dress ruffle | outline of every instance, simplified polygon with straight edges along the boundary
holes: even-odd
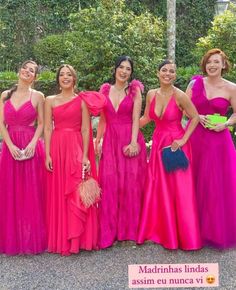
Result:
[[[97,115],[101,112],[106,104],[107,101],[105,96],[102,94],[95,91],[85,91],[87,92],[83,92],[79,93],[79,95],[86,104],[91,114],[96,116]]]
[[[128,87],[129,89],[129,97],[133,99],[135,96],[138,88],[139,89],[140,89],[142,93],[144,90],[144,85],[138,80],[135,79],[130,82]],[[107,83],[105,83],[101,86],[100,91],[100,92],[106,96],[110,95],[109,94],[111,84]]]

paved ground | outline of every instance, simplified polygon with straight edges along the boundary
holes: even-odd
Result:
[[[160,264],[193,263],[219,263],[220,273],[220,285],[217,289],[236,289],[236,250],[220,251],[212,249],[204,249],[195,252],[173,251],[166,250],[159,246],[150,243],[140,246],[136,246],[132,243],[127,242],[120,243],[112,248],[105,250],[94,252],[82,252],[78,255],[74,255],[67,257],[47,253],[35,256],[23,256],[9,257],[4,255],[0,255],[0,290],[38,289],[42,290],[51,289],[55,289],[94,290],[106,290],[113,289],[117,290],[128,289],[128,264]],[[205,288],[206,289],[216,289],[216,288]],[[193,288],[183,288],[186,289],[195,289]],[[199,290],[204,288],[195,288]]]

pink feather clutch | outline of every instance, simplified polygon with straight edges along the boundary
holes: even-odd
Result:
[[[97,181],[91,176],[87,173],[85,171],[83,167],[82,172],[82,181],[79,185],[79,188],[78,188],[81,200],[83,204],[86,208],[88,208],[93,205],[100,200],[101,189]]]

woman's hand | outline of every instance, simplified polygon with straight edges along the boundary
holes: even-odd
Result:
[[[11,154],[14,159],[19,159],[21,156],[21,152],[19,148],[13,144],[8,147],[8,148]]]
[[[31,142],[26,146],[25,151],[25,156],[29,158],[33,157],[35,153],[35,151],[36,143]]]
[[[102,147],[101,140],[95,139],[94,144],[95,155],[100,156],[102,151]]]
[[[138,143],[137,142],[135,143],[131,142],[133,143],[128,144],[130,145],[124,146],[123,151],[126,156],[133,157],[139,154],[140,150],[140,147]]]
[[[177,139],[179,140],[174,140],[171,145],[171,150],[174,151],[175,151],[182,147],[186,142],[184,139]]]
[[[53,171],[53,168],[51,156],[46,156],[45,165],[47,170],[51,172]]]
[[[207,127],[211,128],[209,127],[211,126],[213,125],[209,122],[209,120],[206,115],[199,115],[200,119],[200,121],[201,125],[205,128],[209,128]]]
[[[219,123],[221,124],[216,124],[211,128],[208,129],[215,131],[216,132],[220,132],[226,129],[227,127],[228,126],[224,123]]]
[[[85,172],[89,172],[91,167],[90,164],[90,160],[89,162],[88,157],[84,156],[86,157],[83,157],[82,162],[83,169]]]

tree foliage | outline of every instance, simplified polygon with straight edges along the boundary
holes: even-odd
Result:
[[[190,0],[176,0],[176,9],[177,17],[176,21],[177,25],[176,30],[176,58],[177,64],[183,66],[195,64],[196,60],[192,52],[198,39],[206,34],[208,30],[211,26],[215,13],[215,6],[216,0],[200,0],[196,1]]]
[[[208,31],[207,36],[200,38],[197,43],[197,47],[195,50],[195,54],[199,60],[205,52],[210,49],[216,47],[222,49],[227,54],[229,58],[232,63],[236,63],[236,5],[231,4],[231,9],[226,11],[221,15],[216,16],[213,22],[212,26]],[[236,82],[236,74],[234,80]]]
[[[40,39],[52,33],[61,33],[69,29],[69,17],[70,13],[75,12],[84,7],[97,4],[97,0],[69,0],[71,1],[63,0],[29,0],[31,1],[23,0],[1,0],[0,5],[0,70],[16,69],[21,62],[26,59],[34,58],[33,45]]]
[[[77,13],[70,15],[71,32],[60,35],[49,36],[39,41],[35,46],[35,56],[41,63],[55,69],[55,65],[62,61],[72,64],[79,71],[80,85],[82,88],[99,87],[103,82],[111,77],[111,69],[117,56],[127,54],[131,56],[138,65],[135,69],[136,77],[147,78],[150,85],[156,80],[155,73],[157,64],[163,59],[164,55],[163,45],[164,41],[164,23],[158,18],[153,16],[148,12],[138,15],[136,15],[125,6],[125,1],[119,0],[101,0],[99,7],[82,9]]]

